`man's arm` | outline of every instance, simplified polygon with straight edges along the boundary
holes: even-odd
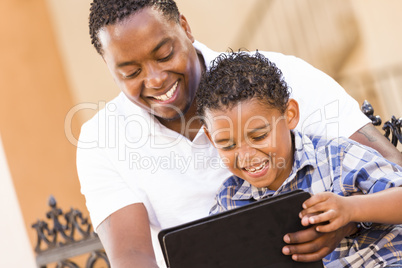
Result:
[[[385,158],[401,166],[402,166],[402,155],[390,141],[384,136],[370,123],[361,128],[356,132],[350,136],[350,140],[351,139],[376,150]]]
[[[155,257],[152,245],[148,215],[146,209],[143,204],[137,203],[125,207],[115,212],[102,222],[97,229],[98,234],[113,268],[124,268],[128,267],[133,268],[147,268],[158,267],[156,263]]]

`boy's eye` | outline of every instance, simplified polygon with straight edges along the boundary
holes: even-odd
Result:
[[[229,144],[225,145],[217,145],[217,148],[224,151],[228,151],[234,149],[236,145],[237,144]]]
[[[267,137],[268,133],[264,133],[264,134],[256,136],[251,138],[253,141],[259,141],[265,139]]]
[[[227,151],[231,150],[235,148],[235,145],[231,145],[227,146],[220,148],[225,151]]]

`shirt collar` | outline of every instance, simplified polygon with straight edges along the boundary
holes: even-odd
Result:
[[[318,167],[317,166],[316,159],[316,154],[314,146],[311,139],[306,135],[303,135],[299,132],[294,130],[292,132],[294,136],[295,144],[294,162],[292,170],[291,175],[302,169],[307,166],[311,166],[314,168]]]
[[[133,137],[144,135],[148,136],[155,133],[156,129],[160,129],[160,122],[153,116],[145,110],[135,104],[121,91],[120,96],[122,99],[123,105],[123,110],[122,114],[125,115],[125,121],[127,134]]]
[[[258,188],[243,180],[238,180],[241,184],[239,188],[235,194],[232,199],[235,200],[247,200],[252,198],[256,200],[259,200],[268,196],[272,196],[281,193],[284,186],[292,182],[296,176],[297,172],[302,169],[308,166],[315,168],[318,166],[315,160],[315,150],[311,140],[308,136],[304,135],[297,131],[292,131],[294,138],[294,144],[295,148],[294,159],[292,170],[289,176],[277,191],[271,190],[266,187]]]
[[[221,53],[212,50],[205,45],[195,40],[193,43],[193,45],[198,52],[202,55],[204,59],[204,63],[206,67],[207,72],[208,71],[213,62]]]

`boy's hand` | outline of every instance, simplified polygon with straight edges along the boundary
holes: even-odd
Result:
[[[325,192],[321,193],[317,193],[304,202],[303,205],[304,210],[301,211],[300,215],[302,226],[321,224],[315,227],[317,232],[330,232],[335,231],[349,223],[351,220],[353,210],[351,206],[353,205],[349,202],[350,198],[343,197],[330,192]]]

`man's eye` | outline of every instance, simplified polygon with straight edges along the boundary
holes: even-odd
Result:
[[[133,78],[137,76],[138,76],[141,71],[141,69],[139,69],[134,72],[127,75],[124,75],[125,78]]]
[[[173,51],[171,51],[171,53],[167,56],[158,60],[160,62],[165,62],[169,60],[169,58],[170,60],[173,55]]]
[[[264,133],[264,134],[254,137],[252,137],[252,140],[257,141],[259,141],[265,139],[267,137],[268,133]]]

